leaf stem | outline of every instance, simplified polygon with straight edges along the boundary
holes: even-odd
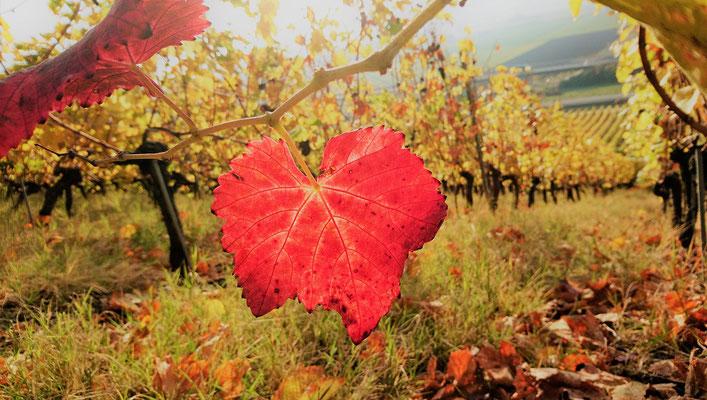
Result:
[[[131,65],[130,70],[135,73],[149,91],[156,96],[160,98],[172,108],[186,123],[189,127],[192,133],[198,130],[197,126],[184,110],[183,110],[166,95],[160,87],[156,84],[136,65]]]
[[[271,127],[281,135],[287,144],[290,151],[293,156],[309,180],[313,188],[318,191],[320,188],[320,186],[314,177],[297,147],[296,144],[282,124],[278,119],[277,122],[271,124]]]

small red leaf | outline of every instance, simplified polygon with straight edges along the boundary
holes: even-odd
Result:
[[[422,160],[403,147],[404,139],[402,133],[381,127],[362,129],[337,136],[327,144],[321,167],[323,174],[316,179],[322,188],[315,190],[297,167],[283,140],[276,142],[269,138],[249,143],[250,153],[231,161],[232,172],[221,176],[211,210],[225,221],[222,242],[224,250],[234,253],[235,269],[243,294],[254,315],[260,316],[282,305],[288,299],[297,297],[310,312],[318,305],[339,312],[353,342],[359,343],[373,330],[399,293],[399,279],[409,252],[417,249],[434,237],[446,215],[445,197],[438,191],[439,183],[424,167]]]
[[[43,123],[50,112],[62,110],[75,101],[85,107],[101,102],[116,89],[128,90],[142,83],[139,77],[130,70],[131,66],[144,62],[164,47],[178,45],[185,40],[191,40],[209,26],[209,22],[201,18],[207,9],[200,0],[116,0],[106,17],[77,43],[56,57],[11,75],[0,82],[0,157],[4,157],[10,149],[17,147],[22,140],[31,137],[36,123]]]

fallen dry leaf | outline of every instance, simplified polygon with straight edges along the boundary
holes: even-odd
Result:
[[[476,348],[473,353],[468,349],[461,349],[455,351],[450,354],[447,366],[447,377],[452,380],[453,385],[464,387],[473,383],[477,367],[477,363],[474,359],[474,354],[479,352]]]
[[[217,367],[214,372],[214,377],[218,382],[224,398],[236,398],[242,393],[244,386],[242,379],[245,374],[251,367],[249,361],[242,359],[236,359],[234,360],[226,360]]]
[[[338,392],[345,382],[345,378],[332,378],[326,375],[320,366],[310,366],[300,368],[292,374],[286,377],[281,383],[271,400],[326,400],[331,398]]]

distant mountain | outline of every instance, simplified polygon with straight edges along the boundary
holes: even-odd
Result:
[[[542,46],[555,39],[560,39],[577,35],[600,32],[616,31],[618,26],[618,16],[601,10],[596,16],[591,12],[583,12],[577,20],[573,20],[568,10],[564,13],[524,19],[493,29],[475,31],[472,26],[471,39],[475,42],[480,66],[485,68],[492,67],[500,64],[509,65],[509,61],[513,60]],[[456,43],[465,36],[462,28],[466,22],[461,18],[456,18],[453,25],[447,27],[440,32],[447,36],[446,49],[451,52],[456,51]],[[552,60],[557,59],[557,55],[553,54]],[[498,44],[501,50],[495,50]]]
[[[617,29],[611,29],[552,39],[537,47],[505,62],[506,65],[520,67],[529,65],[535,69],[546,67],[569,64],[589,64],[600,59],[609,59],[613,57],[609,47],[618,37]]]

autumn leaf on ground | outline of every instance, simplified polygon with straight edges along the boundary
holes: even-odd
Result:
[[[367,347],[361,354],[361,358],[368,359],[384,353],[386,348],[386,336],[384,332],[380,330],[376,330],[370,335],[366,341]]]
[[[179,398],[185,393],[193,388],[198,387],[208,379],[209,373],[209,362],[206,360],[199,360],[193,353],[185,357],[180,357],[178,363],[174,363],[170,355],[163,359],[155,358],[155,372],[153,376],[152,387],[161,394],[170,398]]]
[[[450,354],[447,366],[447,377],[449,377],[456,386],[464,387],[473,383],[477,367],[477,363],[474,359],[474,355],[467,349],[461,349],[455,351]]]
[[[218,366],[214,372],[214,377],[218,382],[224,398],[235,398],[239,396],[243,390],[244,386],[242,379],[246,372],[251,368],[250,364],[247,360],[239,359],[227,360]]]
[[[248,144],[249,153],[231,161],[231,172],[220,176],[211,211],[224,220],[222,244],[225,251],[234,253],[235,273],[253,315],[260,316],[282,305],[288,299],[297,297],[310,312],[318,305],[339,312],[353,342],[359,343],[376,327],[381,317],[388,312],[392,301],[399,296],[399,280],[409,252],[420,248],[435,236],[446,215],[445,197],[437,191],[440,184],[423,165],[423,161],[403,147],[404,139],[402,133],[380,127],[357,130],[334,137],[326,146],[321,168],[322,174],[317,179],[320,189],[313,188],[303,173],[299,171],[285,143],[266,138]]]
[[[0,386],[9,384],[9,378],[10,374],[5,364],[5,359],[1,357],[0,358]]]
[[[36,123],[43,123],[50,112],[62,110],[75,101],[85,107],[101,102],[116,89],[128,90],[143,83],[130,68],[147,60],[164,47],[179,45],[182,41],[191,40],[209,26],[209,22],[201,18],[207,9],[200,0],[117,0],[104,19],[78,42],[60,55],[33,67],[14,73],[0,82],[0,157],[4,157],[10,149],[14,148],[23,140],[31,137]]]
[[[131,223],[123,226],[119,229],[118,233],[118,237],[121,239],[131,239],[137,232],[139,228],[138,224]]]
[[[273,395],[272,400],[326,400],[332,398],[347,380],[344,378],[334,378],[328,377],[320,366],[311,366],[298,369],[294,374],[290,375],[283,380],[275,394]]]

